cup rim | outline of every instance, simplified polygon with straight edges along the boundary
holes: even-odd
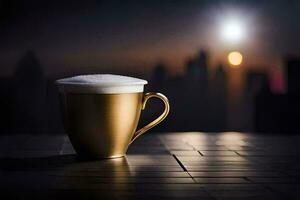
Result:
[[[85,75],[81,75],[63,78],[55,81],[55,84],[59,86],[85,86],[102,87],[106,87],[113,86],[111,87],[120,86],[128,86],[141,85],[145,85],[149,83],[146,80],[133,77],[120,75],[114,74],[87,74]],[[112,82],[114,81],[108,82],[103,82],[99,83],[93,82],[86,82],[72,81],[71,79],[87,76],[95,76],[93,75],[116,76],[125,78],[129,79],[126,81],[121,83],[119,82]],[[128,80],[131,79],[130,81]]]
[[[91,81],[89,82],[84,82],[84,79],[80,79],[81,77],[88,76],[93,76],[96,74],[90,74],[86,75],[82,75],[65,78],[56,80],[55,83],[58,87],[60,92],[77,93],[89,93],[106,94],[129,93],[134,93],[143,92],[144,88],[144,87],[148,82],[145,80],[137,78],[112,74],[97,74],[95,75],[106,76],[113,76],[120,77],[124,79],[125,80],[117,82],[119,81],[114,82],[114,81],[107,82],[103,81],[99,83]]]

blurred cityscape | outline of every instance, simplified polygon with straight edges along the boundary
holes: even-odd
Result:
[[[226,131],[274,132],[284,132],[291,133],[296,132],[297,121],[300,117],[300,70],[300,58],[284,57],[284,67],[286,87],[283,91],[276,91],[276,81],[273,83],[268,71],[254,71],[227,67],[221,63],[213,68],[208,66],[209,52],[200,49],[195,55],[188,59],[185,65],[185,72],[182,76],[170,77],[166,66],[162,63],[158,64],[148,78],[149,83],[146,87],[146,91],[156,91],[164,94],[170,99],[171,112],[167,119],[152,131],[210,131],[214,132]],[[14,75],[10,77],[1,78],[1,96],[0,103],[2,110],[1,115],[1,133],[13,133],[40,134],[44,133],[55,134],[64,132],[59,109],[58,92],[54,82],[58,78],[80,74],[97,73],[107,73],[107,71],[96,71],[76,72],[55,77],[47,77],[34,51],[28,51],[16,64]],[[155,118],[161,112],[162,106],[158,101],[151,101],[142,115],[141,126]],[[244,77],[236,82],[229,76]],[[146,75],[137,75],[141,78],[146,78]],[[129,72],[125,75],[137,76]]]

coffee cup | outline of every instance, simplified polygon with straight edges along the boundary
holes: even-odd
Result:
[[[60,79],[56,81],[59,91],[60,102],[63,115],[64,125],[65,129],[76,152],[80,156],[90,158],[115,158],[124,156],[129,146],[133,141],[144,133],[158,124],[168,115],[170,109],[167,97],[162,94],[154,92],[144,93],[144,87],[147,83],[146,80],[125,76],[109,74],[94,74],[92,75],[83,75]],[[164,111],[159,117],[142,128],[136,131],[140,117],[141,111],[145,109],[147,101],[154,97],[160,99],[164,104]]]

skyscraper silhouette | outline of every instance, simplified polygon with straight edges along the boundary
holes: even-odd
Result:
[[[202,91],[203,92],[207,89],[208,83],[208,54],[206,51],[202,50],[200,50],[197,55],[193,58],[191,58],[187,61],[186,66],[186,74],[187,82],[193,86],[195,86],[195,82],[197,84]]]
[[[300,93],[300,58],[287,58],[285,62],[286,62],[286,73],[287,87],[288,93]]]
[[[210,83],[209,92],[210,96],[209,100],[210,104],[210,120],[214,122],[211,128],[212,130],[216,129],[221,130],[225,130],[227,126],[227,77],[226,73],[222,64],[218,64],[214,75]]]
[[[153,72],[151,79],[151,83],[153,88],[156,89],[164,90],[165,89],[165,85],[167,80],[167,75],[166,66],[164,64],[160,63],[161,64],[156,65]]]
[[[19,61],[16,66],[16,69],[14,75],[14,93],[13,97],[14,119],[14,126],[19,133],[23,132],[32,134],[33,133],[37,133],[42,131],[44,126],[45,120],[45,109],[46,101],[45,97],[46,93],[45,79],[44,74],[42,68],[37,59],[33,51],[28,51]]]

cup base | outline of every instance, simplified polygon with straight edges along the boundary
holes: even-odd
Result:
[[[105,157],[99,156],[93,156],[79,155],[77,154],[79,160],[100,160],[113,159],[125,157],[125,154],[121,155],[117,155]]]
[[[124,157],[126,155],[116,155],[112,156],[103,158],[104,159],[111,159]]]

